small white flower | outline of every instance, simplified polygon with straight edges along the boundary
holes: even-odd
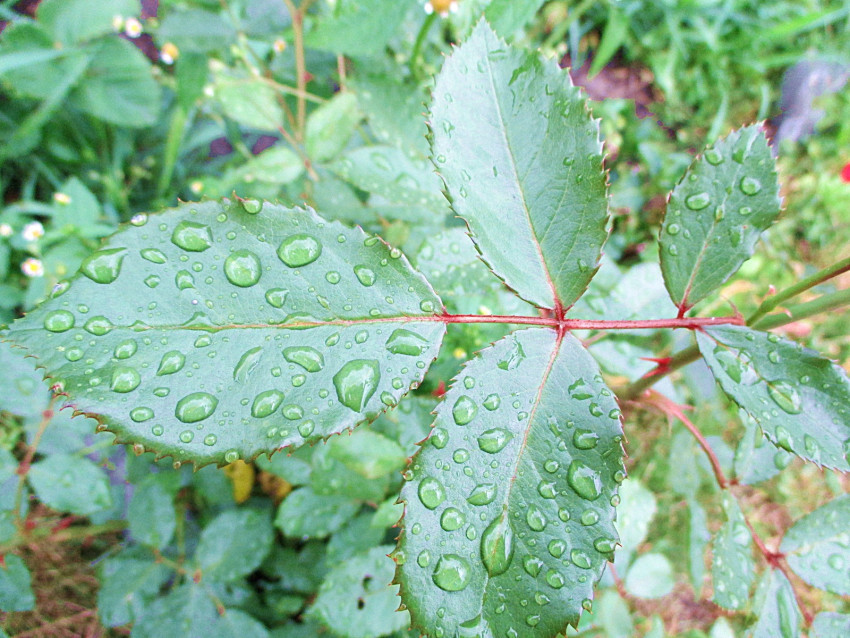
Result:
[[[44,226],[39,222],[35,221],[27,224],[22,231],[22,235],[25,240],[29,242],[35,241],[44,236]]]
[[[42,277],[44,274],[44,267],[42,261],[36,258],[31,257],[24,260],[21,265],[21,269],[24,274],[29,277]]]
[[[124,25],[124,17],[120,15],[114,15],[112,21],[112,26],[115,32],[119,32],[123,29]]]
[[[124,32],[128,37],[132,38],[136,38],[140,36],[143,31],[142,25],[138,19],[132,17],[127,19],[124,25]]]
[[[6,223],[2,223],[0,226],[0,237],[8,237],[13,234],[13,230],[10,225]]]
[[[273,46],[273,50],[278,54],[282,53],[286,48],[286,41],[279,38],[274,41]]]
[[[179,50],[176,45],[170,42],[166,42],[162,47],[160,54],[160,60],[167,65],[171,65],[179,56]]]
[[[211,85],[206,85],[203,90],[204,95],[208,97],[214,97],[215,93],[215,88]]]
[[[190,183],[190,189],[193,193],[197,194],[201,193],[204,187],[203,181],[196,180]]]
[[[55,202],[59,204],[66,205],[70,204],[72,200],[66,193],[56,192],[53,196]]]
[[[429,0],[425,3],[424,7],[426,14],[430,15],[435,12],[439,13],[440,16],[446,18],[450,13],[456,13],[458,10],[458,4],[457,0]]]

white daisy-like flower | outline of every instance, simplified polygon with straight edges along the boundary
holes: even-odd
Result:
[[[166,42],[162,47],[160,54],[160,60],[167,65],[172,65],[179,56],[179,50],[177,46],[170,42]]]
[[[25,240],[29,242],[33,242],[44,236],[44,228],[42,224],[36,220],[25,225],[22,231],[22,235]]]
[[[21,268],[22,272],[28,277],[40,277],[44,276],[44,267],[42,261],[36,258],[30,257],[22,261]]]
[[[6,223],[2,223],[0,226],[0,237],[8,237],[12,235],[14,231],[10,225]]]
[[[138,19],[131,17],[126,20],[124,24],[124,33],[129,37],[134,39],[138,37],[142,34],[143,30],[142,25]]]
[[[285,51],[287,45],[285,40],[279,38],[274,41],[273,45],[273,49],[275,53],[279,54]]]
[[[66,205],[70,204],[72,200],[71,200],[70,196],[65,193],[60,192],[56,192],[53,196],[54,201],[59,204]]]

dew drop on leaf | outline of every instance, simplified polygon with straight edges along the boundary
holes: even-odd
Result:
[[[271,288],[265,294],[265,298],[270,305],[276,308],[282,308],[286,300],[289,291],[281,288]]]
[[[411,356],[418,356],[422,354],[428,346],[428,341],[420,335],[414,332],[401,328],[395,330],[390,336],[386,344],[387,349],[390,353]]]
[[[309,234],[300,233],[289,236],[283,241],[278,249],[277,253],[282,262],[286,265],[292,268],[304,266],[314,262],[318,259],[322,252],[322,245],[318,240]]]
[[[573,443],[576,448],[583,450],[593,449],[597,445],[599,437],[598,434],[592,431],[583,429],[576,429],[573,435]]]
[[[246,351],[240,358],[233,370],[233,379],[239,383],[246,384],[247,380],[258,364],[262,356],[263,349],[260,345]]]
[[[514,553],[513,532],[507,515],[507,511],[503,510],[501,514],[491,522],[481,536],[480,550],[482,561],[490,577],[497,576],[505,572],[509,567]]]
[[[714,149],[706,149],[705,153],[705,157],[709,164],[716,166],[723,162],[723,158],[720,152]]]
[[[491,503],[495,498],[497,490],[494,483],[485,483],[476,485],[470,493],[466,500],[471,504],[477,506],[482,506]]]
[[[248,250],[243,249],[235,251],[228,256],[225,261],[224,266],[225,275],[230,283],[239,287],[249,287],[254,285],[259,281],[262,271],[261,263],[257,255]]]
[[[466,518],[464,514],[459,510],[453,507],[448,507],[443,512],[440,519],[440,524],[443,530],[448,531],[455,531],[464,525]]]
[[[768,393],[771,398],[782,410],[789,414],[799,414],[802,410],[802,401],[798,392],[791,382],[781,380],[768,383]]]
[[[185,357],[180,351],[169,351],[162,356],[157,372],[157,376],[162,376],[176,373],[184,367],[185,363]]]
[[[583,569],[590,569],[591,565],[590,559],[586,553],[582,551],[577,549],[573,549],[570,553],[570,558],[573,563],[579,567]]]
[[[145,407],[136,407],[130,411],[130,418],[135,422],[144,422],[149,420],[154,417],[154,412],[151,408]]]
[[[547,571],[545,576],[545,580],[548,585],[554,589],[559,589],[564,586],[565,582],[563,575],[555,570],[551,569]]]
[[[141,382],[141,378],[139,374],[135,369],[126,367],[118,367],[113,370],[110,387],[114,391],[120,393],[127,393],[136,389]]]
[[[443,428],[438,427],[433,430],[429,440],[434,447],[438,449],[443,449],[446,445],[448,441],[448,432]]]
[[[484,451],[493,454],[500,452],[508,443],[514,437],[511,433],[502,428],[493,428],[482,433],[478,438],[479,447]]]
[[[748,176],[743,178],[740,183],[740,189],[745,195],[752,196],[757,194],[761,189],[761,183],[757,179]]]
[[[535,505],[531,503],[526,512],[526,521],[529,527],[534,531],[540,532],[544,530],[548,522],[544,513]]]
[[[191,252],[201,252],[207,250],[212,244],[212,237],[209,227],[203,224],[186,221],[181,221],[175,228],[172,234],[171,240],[173,244],[184,250]]]
[[[96,283],[103,284],[108,284],[114,282],[120,274],[121,265],[124,258],[125,248],[115,248],[102,250],[94,253],[85,259],[81,265],[80,270],[83,274]]]
[[[287,361],[298,365],[307,371],[313,373],[321,371],[325,364],[323,355],[317,350],[309,346],[294,346],[283,349],[283,356]]]
[[[498,394],[493,393],[487,396],[484,401],[483,404],[486,409],[490,411],[494,411],[499,407],[501,400]]]
[[[462,426],[471,422],[476,416],[478,409],[477,404],[470,397],[463,395],[458,398],[453,407],[452,410],[453,419],[457,425]]]
[[[252,404],[251,413],[255,418],[263,418],[267,417],[276,411],[284,399],[283,393],[277,390],[272,389],[259,393],[255,398]]]
[[[106,317],[100,316],[95,316],[88,320],[84,326],[84,329],[91,334],[95,336],[102,336],[110,332],[114,326]]]
[[[179,290],[183,290],[195,287],[194,276],[187,270],[183,269],[178,271],[175,275],[175,285]]]
[[[601,492],[601,480],[598,472],[578,460],[572,460],[567,472],[567,481],[571,488],[581,497],[590,501],[594,500],[600,496]]]
[[[333,377],[333,381],[340,403],[356,412],[360,412],[375,392],[380,380],[380,368],[377,360],[352,360],[345,364]]]
[[[157,249],[153,248],[147,248],[140,251],[141,256],[146,260],[153,263],[158,264],[164,264],[167,260],[166,255],[161,251]]]
[[[355,276],[362,285],[368,287],[374,285],[376,278],[374,271],[363,265],[356,265],[354,269]]]
[[[427,508],[432,510],[439,506],[445,498],[445,491],[441,483],[436,479],[432,477],[426,477],[420,483],[418,490],[418,495],[423,505]]]
[[[43,323],[45,329],[55,333],[64,332],[72,328],[75,324],[75,317],[70,311],[64,310],[56,310],[47,314]]]
[[[175,411],[175,416],[181,421],[185,423],[193,423],[201,421],[209,417],[215,410],[218,403],[218,399],[212,395],[204,392],[196,392],[183,397],[177,404]]]
[[[471,571],[469,563],[465,559],[458,555],[454,554],[446,554],[440,558],[432,575],[432,579],[437,586],[445,591],[453,592],[462,590],[468,585],[471,575]]]
[[[686,206],[690,209],[696,211],[702,210],[708,206],[710,202],[710,195],[705,192],[698,193],[688,196],[685,201]]]

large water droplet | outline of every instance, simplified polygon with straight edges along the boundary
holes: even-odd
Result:
[[[113,249],[107,249],[96,252],[85,259],[81,264],[80,271],[90,279],[95,282],[101,284],[108,284],[113,282],[119,275],[126,248],[115,248]]]
[[[156,264],[164,264],[167,260],[166,255],[161,251],[157,249],[153,248],[148,248],[140,251],[141,256],[146,260]]]
[[[541,532],[546,526],[548,521],[544,513],[535,505],[531,503],[526,512],[526,522],[533,531]]]
[[[420,335],[414,332],[404,329],[396,329],[390,336],[386,344],[387,349],[390,353],[412,356],[419,356],[424,352],[428,345],[428,341]]]
[[[162,376],[176,373],[182,369],[185,364],[185,357],[180,351],[169,351],[163,355],[157,371],[157,376]]]
[[[183,290],[195,287],[194,276],[188,270],[182,269],[175,274],[175,285],[179,290]]]
[[[212,237],[209,227],[205,225],[193,222],[185,221],[181,221],[175,228],[172,234],[171,241],[177,246],[187,251],[194,252],[201,252],[207,250],[212,244]]]
[[[459,510],[453,507],[447,507],[443,512],[440,519],[440,524],[443,530],[448,531],[454,531],[465,525],[466,518],[464,514]]]
[[[752,196],[757,194],[761,189],[761,183],[756,179],[752,177],[747,176],[742,179],[739,185],[740,189],[745,195]]]
[[[234,285],[241,287],[249,287],[255,284],[259,281],[262,271],[260,260],[253,252],[244,249],[235,251],[226,258],[224,265],[225,274],[228,280]]]
[[[110,332],[114,326],[105,316],[95,316],[88,320],[84,326],[84,329],[91,334],[97,336],[102,336]]]
[[[513,434],[502,428],[493,428],[482,433],[478,438],[479,447],[484,451],[492,454],[500,452],[508,443],[513,438]]]
[[[127,393],[137,388],[141,381],[139,373],[134,369],[126,367],[116,367],[113,371],[111,381],[111,389],[116,392],[123,393]]]
[[[751,364],[749,355],[742,351],[736,352],[722,346],[717,346],[713,351],[713,355],[723,370],[735,383],[745,385],[751,385],[757,381],[758,377],[757,373]]]
[[[768,393],[775,403],[784,411],[789,414],[799,414],[802,410],[802,400],[800,394],[791,382],[783,380],[769,382],[768,387]]]
[[[240,201],[245,212],[250,214],[255,215],[261,212],[263,207],[263,202],[255,199],[244,199]]]
[[[573,435],[573,443],[576,448],[584,450],[593,449],[597,445],[599,437],[598,434],[589,430],[581,429],[576,429]]]
[[[433,430],[429,439],[429,440],[434,447],[438,449],[443,449],[446,445],[448,441],[448,432],[443,428],[438,427]]]
[[[594,500],[600,496],[602,487],[601,480],[598,472],[578,460],[572,460],[567,473],[567,479],[568,483],[577,494],[583,498],[590,501]]]
[[[497,492],[496,487],[494,483],[486,483],[475,486],[466,499],[470,504],[477,506],[487,505],[493,501]]]
[[[359,282],[364,286],[372,286],[376,280],[376,275],[371,269],[363,265],[358,265],[354,267],[354,272]]]
[[[471,570],[468,562],[463,558],[455,554],[446,554],[440,558],[434,571],[432,577],[435,584],[442,589],[450,592],[463,590],[468,585],[471,575]]]
[[[277,253],[282,262],[286,265],[292,268],[304,266],[314,262],[318,259],[322,251],[322,245],[317,239],[308,234],[300,233],[289,236],[283,241],[278,249]]]
[[[135,422],[144,422],[149,420],[154,417],[154,412],[151,408],[145,407],[137,407],[130,411],[130,418]]]
[[[261,360],[263,349],[260,345],[245,352],[240,358],[233,371],[233,379],[242,384],[246,383],[247,379]]]
[[[469,396],[463,395],[457,399],[452,409],[452,413],[455,423],[460,426],[466,425],[474,419],[478,410],[477,404]]]
[[[710,195],[705,192],[689,195],[684,202],[689,209],[696,211],[702,210],[708,206],[710,202]]]
[[[723,158],[720,152],[714,149],[706,149],[705,153],[705,157],[708,162],[713,165],[718,165],[723,162]]]
[[[555,570],[549,569],[545,575],[545,579],[548,585],[554,589],[559,589],[563,587],[565,583],[564,577],[560,573]]]
[[[284,394],[277,390],[272,389],[259,393],[254,400],[251,409],[251,414],[256,418],[265,418],[275,412],[282,402],[284,398]]]
[[[507,511],[503,509],[502,514],[493,520],[482,534],[480,548],[482,562],[490,576],[497,576],[507,571],[512,559],[514,550],[513,539],[514,534],[507,515]]]
[[[265,294],[265,298],[270,305],[276,308],[282,308],[286,300],[289,291],[281,288],[274,288],[268,290]]]
[[[332,379],[340,402],[347,407],[356,412],[362,411],[366,404],[375,392],[380,380],[380,368],[377,360],[352,360],[344,365]]]
[[[523,568],[530,576],[535,577],[537,576],[545,565],[542,560],[532,555],[528,555],[523,558]]]
[[[492,411],[496,410],[499,406],[501,401],[499,394],[489,394],[485,399],[483,403],[484,406],[487,410]]]
[[[75,317],[70,311],[64,310],[56,310],[46,314],[43,324],[44,328],[51,332],[57,333],[66,331],[72,328],[75,324]]]
[[[570,553],[570,558],[573,563],[579,567],[585,569],[589,569],[591,566],[591,561],[589,557],[586,553],[582,551],[577,549],[573,549]]]
[[[323,355],[317,350],[308,346],[294,346],[283,349],[283,357],[289,362],[297,364],[309,372],[313,373],[321,371],[325,364]]]
[[[201,421],[209,417],[215,410],[218,403],[218,399],[212,395],[204,392],[196,392],[183,397],[177,404],[175,411],[175,416],[181,421],[185,423],[193,423]]]
[[[418,496],[425,507],[432,510],[439,506],[445,498],[445,491],[441,483],[436,479],[432,477],[426,477],[420,483],[418,490]]]

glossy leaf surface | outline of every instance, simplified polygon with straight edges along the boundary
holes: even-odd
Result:
[[[755,576],[752,554],[752,539],[739,506],[735,500],[724,494],[723,505],[727,521],[716,534],[712,549],[712,581],[714,589],[713,601],[723,608],[733,610],[743,609],[749,600],[749,592]]]
[[[775,445],[819,465],[844,471],[850,470],[850,381],[843,369],[812,351],[776,335],[736,326],[709,327],[696,335],[700,351],[726,394],[754,418],[764,433]]]
[[[779,570],[771,569],[764,574],[760,582],[754,597],[754,612],[758,618],[757,622],[746,634],[747,638],[794,638],[800,635],[800,624],[802,616],[799,610],[791,584],[785,576]]]
[[[811,585],[841,595],[850,595],[850,495],[845,494],[836,498],[798,521],[787,531],[779,550],[785,555],[790,566],[798,576]]]
[[[753,125],[734,132],[708,149],[692,165],[670,195],[660,236],[660,254],[662,271],[667,288],[674,303],[686,310],[720,286],[751,256],[759,236],[773,221],[780,211],[779,191],[772,155],[759,125]]]
[[[483,21],[445,63],[437,79],[431,115],[433,162],[445,182],[454,210],[468,222],[475,243],[494,272],[525,299],[543,308],[570,307],[586,288],[595,271],[605,239],[608,215],[605,176],[597,123],[591,119],[578,89],[572,86],[568,74],[555,63],[507,46]]]
[[[619,411],[592,358],[571,335],[560,341],[555,331],[532,329],[515,332],[484,351],[466,366],[438,408],[433,431],[410,466],[401,497],[406,506],[403,535],[396,557],[399,562],[397,578],[415,626],[445,635],[551,636],[577,622],[583,607],[589,607],[595,584],[618,539],[613,524],[618,483],[624,478]]]
[[[54,383],[61,383],[75,409],[96,415],[123,440],[185,461],[226,463],[325,437],[374,418],[419,382],[438,349],[445,327],[433,318],[443,305],[424,279],[411,268],[400,252],[361,231],[323,220],[312,212],[249,200],[244,203],[226,201],[184,205],[155,216],[136,218],[136,223],[116,233],[101,250],[88,257],[68,288],[15,324],[9,337],[35,355]]]
[[[831,612],[822,612],[816,616],[812,625],[812,634],[813,638],[843,638],[850,634],[850,615]]]

